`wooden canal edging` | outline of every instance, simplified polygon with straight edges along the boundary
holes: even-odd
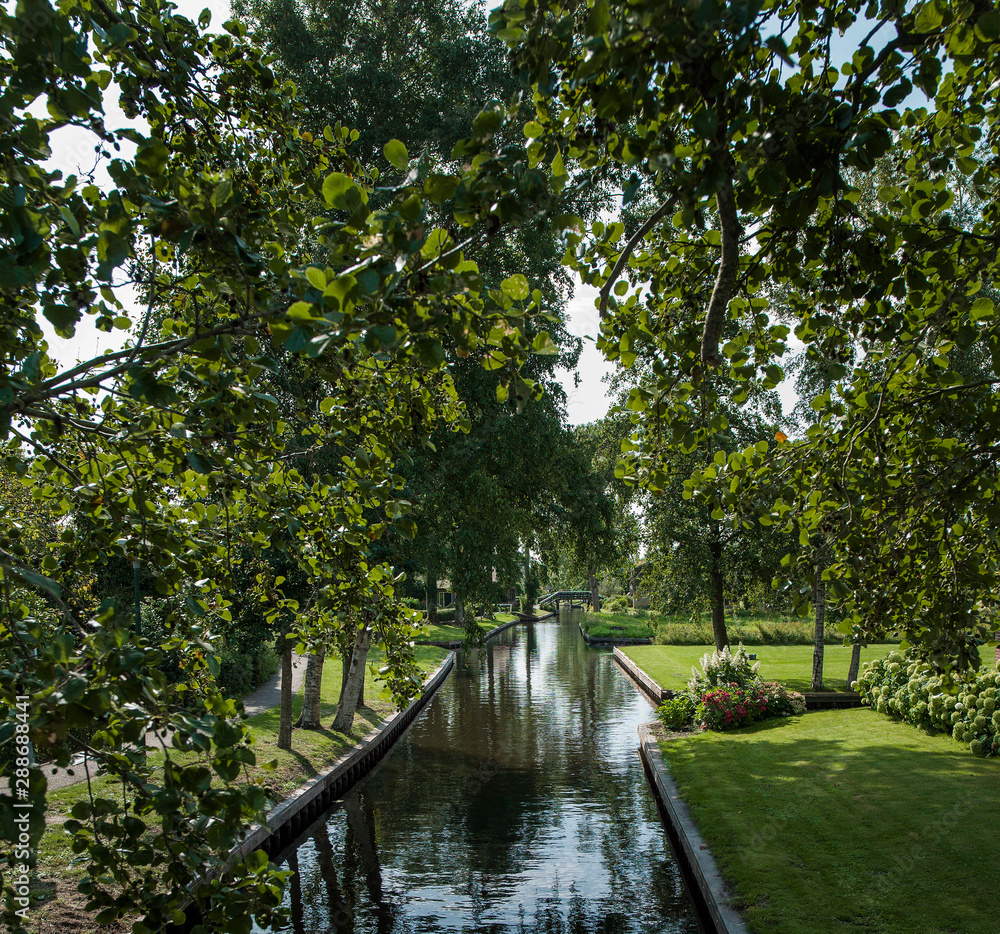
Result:
[[[655,704],[659,705],[665,700],[674,696],[675,691],[664,689],[622,652],[616,646],[613,651],[613,657],[626,674]]]
[[[854,692],[802,692],[808,710],[835,709],[843,709],[863,706],[860,695]]]
[[[230,853],[230,860],[242,858],[255,849],[262,848],[272,855],[279,851],[303,822],[310,823],[344,791],[354,784],[384,756],[412,723],[443,682],[454,666],[455,654],[451,651],[424,684],[421,693],[403,710],[398,712],[368,734],[352,749],[269,811],[266,816],[266,823],[251,830],[243,842]]]
[[[587,635],[580,623],[580,632],[586,642],[591,645],[607,647],[612,646],[649,645],[653,643],[651,638],[627,638],[605,637],[592,637]]]
[[[747,934],[747,929],[742,919],[732,906],[728,889],[682,798],[664,763],[657,740],[648,725],[639,725],[639,753],[659,804],[671,845],[689,883],[701,904],[703,919],[710,934]]]
[[[227,871],[233,861],[245,858],[252,851],[262,849],[272,858],[291,840],[328,808],[330,804],[363,777],[379,760],[385,756],[406,731],[439,688],[455,665],[455,653],[451,651],[423,684],[421,693],[403,710],[398,712],[370,732],[353,748],[341,756],[320,773],[267,812],[264,824],[255,825],[245,836],[243,842],[231,850],[223,872]],[[167,927],[167,934],[183,934],[199,923],[198,911],[189,904],[186,908],[189,918],[183,925]]]

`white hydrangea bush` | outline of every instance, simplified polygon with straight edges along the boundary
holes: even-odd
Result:
[[[975,755],[983,757],[1000,755],[1000,696],[1000,666],[984,667],[977,673],[970,673],[949,687],[930,665],[911,655],[893,651],[877,661],[866,663],[853,688],[858,691],[864,703],[889,716],[931,731],[944,731],[969,748]]]

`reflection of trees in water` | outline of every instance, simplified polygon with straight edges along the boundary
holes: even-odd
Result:
[[[414,734],[387,759],[368,783],[344,797],[343,808],[318,826],[309,847],[301,850],[302,879],[292,885],[294,934],[402,934],[460,930],[482,934],[520,929],[541,934],[624,934],[626,930],[696,932],[676,866],[668,856],[658,818],[635,752],[637,740],[624,734],[621,720],[637,717],[636,694],[606,655],[587,648],[573,622],[515,628],[503,642],[469,653],[424,715]],[[557,860],[561,871],[577,862],[581,877],[561,893],[558,886],[538,896],[527,870],[537,870],[539,858]],[[437,919],[408,913],[411,895],[434,888],[433,899],[450,892],[455,900]],[[512,912],[523,897],[518,924],[496,923],[497,911]],[[406,891],[394,889],[405,879]]]

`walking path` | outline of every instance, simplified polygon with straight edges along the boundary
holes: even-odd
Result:
[[[86,753],[80,753],[74,756],[70,766],[63,768],[43,766],[46,770],[48,781],[48,792],[86,781],[97,774],[97,766],[89,761]],[[252,693],[242,699],[246,716],[250,717],[280,705],[281,683],[280,667],[278,672]],[[306,664],[306,656],[293,655],[292,691],[294,696],[303,686]],[[146,747],[159,747],[162,738],[164,742],[168,742],[168,735],[151,732],[145,736]]]

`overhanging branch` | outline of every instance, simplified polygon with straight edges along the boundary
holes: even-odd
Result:
[[[600,290],[600,297],[599,312],[602,320],[607,316],[607,304],[610,292],[635,248],[638,244],[668,212],[672,211],[677,202],[679,196],[676,194],[657,209],[650,217],[633,235],[628,241],[613,268],[607,280]]]

